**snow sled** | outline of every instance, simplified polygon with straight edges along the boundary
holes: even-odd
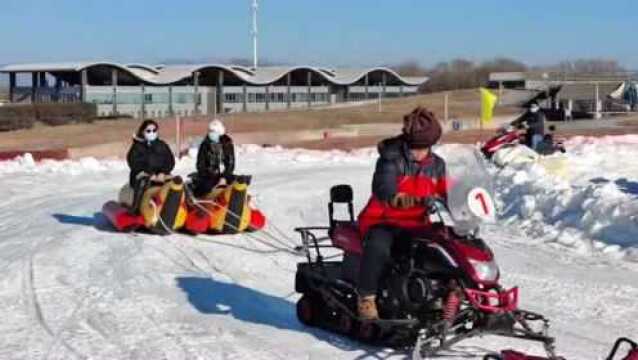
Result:
[[[189,210],[184,229],[194,234],[206,233],[221,234],[234,234],[246,231],[253,231],[262,229],[265,225],[266,220],[264,215],[258,210],[251,208],[251,198],[247,191],[251,181],[251,176],[235,176],[232,182],[226,186],[217,187],[208,194],[200,199],[192,197],[189,202]]]
[[[633,341],[626,338],[619,338],[615,343],[609,355],[604,359],[609,360],[638,360],[638,345]],[[557,360],[564,359],[561,357],[544,357],[528,355],[514,350],[505,350],[500,352],[500,354],[489,354],[484,357],[483,360]],[[620,352],[622,348],[627,348],[626,352]]]
[[[362,240],[353,212],[353,191],[349,185],[337,185],[330,190],[328,227],[297,227],[302,243],[299,249],[305,253],[306,261],[298,264],[295,280],[295,290],[302,295],[297,304],[297,317],[303,324],[319,327],[358,339],[371,344],[397,347],[414,346],[413,359],[425,359],[439,354],[465,339],[490,334],[539,342],[550,356],[554,356],[554,339],[548,335],[549,321],[541,315],[518,307],[519,291],[516,287],[507,289],[499,284],[500,273],[491,250],[478,235],[479,223],[494,218],[495,212],[490,180],[479,153],[467,148],[469,155],[458,167],[448,161],[448,177],[454,185],[448,189],[448,200],[427,199],[431,225],[394,244],[391,263],[387,265],[380,279],[376,301],[380,320],[363,320],[357,316],[357,286],[362,255]],[[335,217],[336,206],[347,208],[347,216]]]
[[[133,189],[127,184],[121,189],[118,202],[110,201],[103,205],[102,212],[116,230],[125,232],[145,229],[158,234],[166,235],[182,228],[186,221],[187,211],[185,197],[184,183],[180,177],[175,177],[162,184],[152,183],[144,192],[139,210],[136,214],[131,208],[133,201]]]

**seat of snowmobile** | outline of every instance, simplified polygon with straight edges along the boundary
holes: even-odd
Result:
[[[348,253],[353,253],[358,255],[362,255],[362,240],[360,234],[358,225],[354,218],[353,201],[353,191],[350,185],[343,184],[334,186],[330,190],[329,215],[329,220],[330,228],[328,233],[332,243],[336,247],[341,249]],[[334,215],[335,211],[335,204],[346,204],[349,218],[345,220],[336,219]]]
[[[363,251],[362,246],[362,240],[359,231],[358,224],[355,222],[338,222],[331,228],[329,233],[333,246],[341,249],[348,253],[353,253],[359,255],[361,255]]]

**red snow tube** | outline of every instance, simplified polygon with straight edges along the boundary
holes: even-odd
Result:
[[[251,209],[251,215],[249,229],[253,231],[260,230],[264,228],[266,223],[266,219],[264,215],[261,211],[255,209]]]
[[[113,226],[119,231],[131,231],[144,226],[144,218],[140,215],[133,215],[124,207],[116,201],[109,201],[103,205],[102,212],[108,219]]]
[[[185,229],[189,232],[195,234],[199,234],[207,232],[210,227],[210,215],[199,209],[196,208],[189,210],[185,225]]]

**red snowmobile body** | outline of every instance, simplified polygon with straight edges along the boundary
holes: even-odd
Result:
[[[523,142],[523,137],[518,130],[502,130],[495,136],[486,141],[483,145],[481,149],[484,155],[489,158],[496,152],[504,147],[517,145]]]
[[[485,157],[489,159],[498,151],[504,148],[525,144],[525,136],[520,129],[512,128],[500,129],[496,135],[488,140],[482,145],[481,150]],[[554,126],[550,126],[549,130],[542,142],[535,151],[541,155],[550,155],[557,152],[565,152],[564,142],[563,139],[555,138],[553,134],[555,130]]]

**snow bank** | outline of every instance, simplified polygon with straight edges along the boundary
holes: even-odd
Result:
[[[126,169],[126,163],[118,160],[100,160],[90,157],[82,158],[78,160],[44,160],[36,162],[29,152],[12,160],[4,161],[0,161],[0,175],[20,173],[56,173],[68,175],[78,175],[86,173],[92,173]]]
[[[610,257],[638,261],[638,164],[633,164],[631,160],[638,157],[638,135],[630,135],[600,139],[578,138],[570,141],[566,161],[565,177],[557,177],[538,164],[522,165],[495,171],[495,179],[504,219],[507,223],[517,225],[536,241],[564,248],[570,248],[582,254],[603,254]]]

